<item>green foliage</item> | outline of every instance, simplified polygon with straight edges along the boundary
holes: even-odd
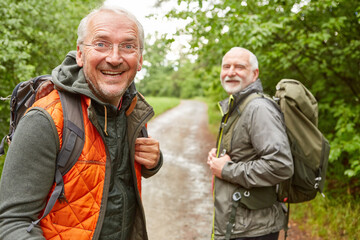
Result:
[[[179,96],[177,83],[175,81],[171,81],[171,76],[173,69],[172,63],[168,61],[165,57],[169,49],[171,42],[164,37],[156,36],[159,38],[153,43],[151,43],[150,38],[146,38],[146,46],[143,58],[144,60],[142,68],[146,71],[143,79],[137,84],[137,88],[143,95],[148,96]]]
[[[330,161],[333,162],[344,161],[343,164],[347,168],[344,173],[349,177],[353,177],[360,174],[360,135],[359,131],[360,125],[360,105],[350,106],[345,104],[343,100],[339,100],[334,103],[334,107],[329,108],[329,112],[338,119],[333,132],[334,136],[331,145],[332,151],[330,157]]]
[[[87,1],[71,0],[2,0],[0,3],[0,76],[0,97],[6,97],[11,95],[13,89],[17,83],[31,78],[38,75],[51,73],[52,69],[61,63],[67,53],[71,50],[76,49],[77,27],[80,21],[90,10],[101,2],[100,0]],[[9,101],[0,101],[0,138],[7,134],[9,127]],[[0,158],[0,172],[2,169],[3,158]]]
[[[144,55],[144,62],[143,67],[146,73],[144,78],[136,85],[140,92],[146,96],[165,96],[170,97],[191,98],[195,96],[200,96],[204,95],[204,89],[207,89],[202,85],[207,83],[197,74],[195,69],[197,66],[192,63],[186,56],[182,55],[178,61],[170,61],[166,57],[170,50],[173,40],[169,40],[166,36],[157,36],[156,42],[152,43],[149,37],[146,39],[147,45]]]
[[[274,94],[276,83],[283,78],[292,78],[300,80],[304,85],[310,89],[319,102],[319,126],[331,143],[332,148],[328,179],[332,179],[331,186],[343,186],[336,191],[346,190],[351,194],[359,195],[358,184],[360,176],[359,141],[360,132],[359,123],[360,72],[360,6],[357,0],[334,0],[314,1],[288,0],[252,1],[222,0],[214,1],[192,0],[177,1],[188,8],[180,8],[174,9],[167,14],[168,18],[193,19],[178,34],[191,34],[192,38],[189,43],[191,47],[191,54],[198,56],[195,69],[197,75],[201,75],[204,82],[206,96],[218,100],[224,93],[218,78],[222,56],[230,49],[235,46],[245,47],[254,53],[258,57],[260,69],[260,75],[266,92]],[[344,183],[339,182],[340,178]]]

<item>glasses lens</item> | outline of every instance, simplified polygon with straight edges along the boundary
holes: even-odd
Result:
[[[100,52],[105,53],[109,52],[112,48],[112,44],[107,42],[97,42],[95,43],[94,44],[94,49]]]
[[[119,47],[120,51],[125,54],[132,54],[136,52],[137,51],[137,47],[133,44],[120,44]]]
[[[112,43],[104,41],[98,41],[91,45],[86,45],[88,46],[92,46],[96,51],[107,54],[111,54],[110,53],[114,47],[114,46]],[[135,44],[129,43],[123,43],[118,45],[118,50],[120,54],[131,55],[137,53],[138,48]]]

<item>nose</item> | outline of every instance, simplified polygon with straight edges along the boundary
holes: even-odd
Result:
[[[228,75],[230,77],[234,77],[236,75],[235,68],[236,67],[232,66],[229,68]]]
[[[106,58],[106,62],[114,66],[116,66],[122,63],[123,61],[123,57],[120,53],[118,46],[115,45],[111,50],[111,51]]]

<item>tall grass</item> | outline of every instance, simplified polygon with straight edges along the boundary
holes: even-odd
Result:
[[[336,198],[324,198],[319,195],[313,200],[305,203],[293,204],[291,205],[290,218],[296,221],[302,229],[310,231],[312,235],[318,236],[325,240],[329,239],[344,240],[355,240],[360,239],[360,208],[359,201],[354,199],[352,196],[339,196]]]
[[[176,106],[180,103],[180,99],[179,98],[161,97],[146,97],[146,101],[154,108],[155,114],[154,118],[156,117],[162,113]]]

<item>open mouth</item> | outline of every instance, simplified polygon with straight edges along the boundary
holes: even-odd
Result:
[[[234,84],[240,83],[240,81],[236,80],[226,80],[225,83]]]
[[[105,71],[101,71],[102,74],[110,76],[119,76],[123,74],[123,71],[107,71],[103,70]]]

